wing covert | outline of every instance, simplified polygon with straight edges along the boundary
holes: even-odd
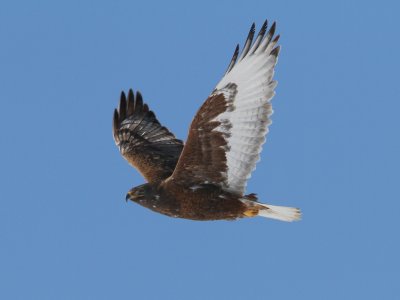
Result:
[[[229,137],[229,132],[230,126],[229,122],[215,120],[219,115],[231,108],[236,91],[236,87],[233,83],[224,88],[225,94],[220,93],[210,96],[204,103],[196,114],[190,127],[188,138],[175,170],[171,178],[177,182],[183,182],[196,185],[201,184],[214,184],[219,185],[226,180],[227,169],[226,152],[228,148],[227,138]],[[221,128],[225,130],[217,131],[216,128]]]

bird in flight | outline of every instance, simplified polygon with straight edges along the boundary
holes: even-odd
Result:
[[[260,216],[285,221],[299,220],[301,215],[300,210],[296,208],[272,205],[259,202],[255,193],[245,194],[246,185],[259,158],[271,120],[272,109],[271,104],[277,82],[273,80],[274,70],[280,50],[278,43],[279,35],[275,36],[275,21],[267,32],[267,21],[265,21],[254,41],[255,27],[253,23],[241,52],[237,46],[224,76],[197,112],[191,124],[186,143],[180,140],[157,120],[155,115],[144,102],[140,92],[121,93],[119,108],[114,110],[113,125],[113,134],[115,142],[124,158],[144,176],[148,183],[132,188],[128,193],[126,198],[154,211],[172,217],[199,220],[232,220]]]

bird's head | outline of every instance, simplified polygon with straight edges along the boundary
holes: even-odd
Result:
[[[153,190],[152,186],[151,185],[147,183],[133,188],[127,193],[126,197],[126,201],[130,200],[140,204],[142,205],[148,200],[152,198]]]

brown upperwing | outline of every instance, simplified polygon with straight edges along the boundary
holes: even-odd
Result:
[[[179,184],[214,184],[224,186],[224,182],[226,178],[227,167],[226,162],[227,138],[229,134],[229,123],[224,123],[214,119],[231,107],[230,106],[236,93],[236,85],[231,84],[226,87],[226,93],[221,92],[217,94],[213,94],[206,100],[197,113],[192,121],[188,136],[188,138],[177,165],[170,179]],[[226,127],[226,133],[213,130],[219,126]]]
[[[149,110],[147,104],[143,104],[142,96],[138,91],[135,96],[132,90],[129,91],[127,100],[124,91],[121,94],[119,110],[115,109],[113,121],[113,134],[115,142],[124,158],[143,175],[148,182],[158,182],[170,176],[174,170],[183,148],[183,142],[175,137],[169,130],[161,125],[153,112]]]

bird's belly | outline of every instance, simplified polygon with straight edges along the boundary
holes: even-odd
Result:
[[[176,196],[172,199],[169,197],[161,206],[154,210],[158,212],[172,217],[203,221],[212,220],[232,220],[243,217],[243,213],[245,210],[244,204],[236,197],[229,195],[197,192],[190,192],[188,193],[182,193]]]

